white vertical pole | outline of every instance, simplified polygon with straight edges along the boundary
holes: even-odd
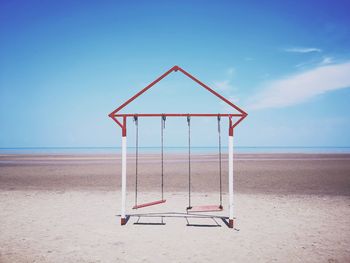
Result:
[[[127,140],[126,136],[123,136],[122,139],[122,178],[121,184],[122,190],[121,209],[121,225],[125,225],[126,223],[126,215],[125,211],[126,207],[126,164],[127,164],[126,160],[127,156],[126,158],[127,147],[126,149],[127,144]]]
[[[233,208],[233,136],[231,135],[229,135],[229,154],[228,158],[229,166],[228,176],[229,190],[229,227],[232,228],[233,228],[233,211],[234,213]]]

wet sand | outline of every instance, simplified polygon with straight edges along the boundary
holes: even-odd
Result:
[[[188,178],[187,155],[173,155],[166,155],[165,172],[165,194],[167,202],[163,205],[137,210],[131,210],[134,200],[134,157],[129,155],[127,205],[130,218],[126,226],[119,226],[120,200],[120,159],[113,155],[0,155],[0,262],[235,262],[350,262],[350,154],[252,154],[236,155],[234,165],[235,215],[235,230],[227,228],[225,221],[227,214],[227,158],[223,160],[224,211],[204,218],[197,215],[186,215]],[[219,197],[218,163],[216,155],[197,155],[192,157],[192,178],[193,200],[195,204],[218,203]],[[159,199],[160,177],[160,164],[158,155],[144,155],[140,157],[139,196],[140,201]]]
[[[236,193],[257,194],[284,194],[288,195],[299,194],[328,195],[350,195],[350,154],[242,154],[234,156],[234,188]],[[25,155],[0,155],[0,190],[48,190],[52,191],[71,190],[83,190],[118,191],[120,187],[120,181],[121,161],[119,156],[113,155]],[[216,155],[193,155],[191,161],[192,179],[192,189],[196,192],[217,192],[219,188],[219,163]],[[165,157],[164,172],[165,191],[186,191],[188,187],[188,163],[186,155],[176,155],[172,154]],[[161,163],[158,155],[142,155],[139,160],[139,191],[154,191],[159,190],[161,177]],[[128,158],[127,180],[128,190],[133,192],[135,183],[135,158],[131,154]],[[224,190],[227,190],[227,174],[228,170],[227,157],[224,155],[222,165],[222,177]]]

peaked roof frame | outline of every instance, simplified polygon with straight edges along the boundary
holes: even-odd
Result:
[[[196,78],[192,75],[178,66],[174,66],[159,77],[126,101],[108,115],[111,118],[121,127],[126,135],[126,118],[135,116],[146,117],[168,116],[171,117],[189,116],[200,117],[213,117],[217,116],[228,117],[230,121],[230,132],[233,136],[233,130],[248,114],[243,110],[227,99]],[[182,72],[185,75],[217,97],[223,101],[235,110],[239,112],[234,114],[226,113],[218,113],[214,114],[208,113],[154,113],[150,114],[142,113],[133,114],[129,113],[117,113],[156,84],[163,79],[173,71],[177,72],[178,71]],[[122,116],[123,120],[123,123],[117,119]],[[232,117],[239,117],[233,122]]]

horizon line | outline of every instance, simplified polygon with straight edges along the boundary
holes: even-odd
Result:
[[[118,146],[42,146],[44,147],[39,146],[35,146],[33,147],[0,147],[0,151],[2,149],[103,149],[101,148],[106,149],[106,148],[113,149],[118,149],[122,147]],[[285,145],[287,146],[234,146],[234,148],[350,148],[350,146],[289,146]],[[218,146],[191,146],[191,148],[218,148]],[[164,146],[164,148],[188,148],[188,146]],[[161,148],[161,146],[139,146],[139,148]],[[126,148],[137,148],[134,146],[129,146]],[[220,146],[223,148],[227,148],[229,146]]]

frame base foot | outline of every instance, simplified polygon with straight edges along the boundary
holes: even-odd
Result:
[[[121,225],[125,225],[126,223],[126,218],[121,218]]]
[[[234,220],[233,219],[229,219],[229,228],[233,228],[234,226]]]

